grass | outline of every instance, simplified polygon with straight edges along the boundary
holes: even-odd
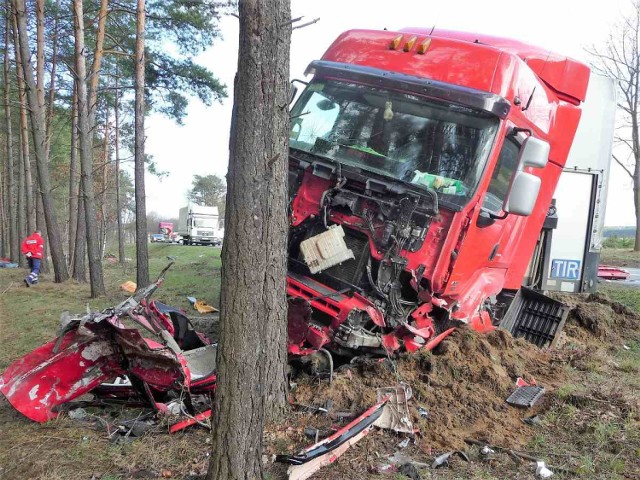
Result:
[[[610,299],[621,303],[635,311],[640,313],[640,289],[636,286],[632,286],[623,284],[603,283],[598,284],[598,291],[606,294]]]
[[[601,257],[600,262],[604,265],[610,265],[622,267],[629,267],[636,268],[640,267],[640,252],[633,252],[633,246],[626,248],[603,248],[601,252]]]

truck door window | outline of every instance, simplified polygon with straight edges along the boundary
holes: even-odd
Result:
[[[503,202],[506,197],[513,174],[517,167],[520,148],[518,144],[512,140],[506,138],[500,152],[496,166],[494,171],[483,202],[483,208],[494,213],[499,213],[502,209]]]

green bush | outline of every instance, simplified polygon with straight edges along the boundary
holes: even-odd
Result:
[[[604,238],[603,245],[604,248],[620,249],[630,249],[634,247],[635,239],[631,237],[619,237],[615,236],[613,237]]]

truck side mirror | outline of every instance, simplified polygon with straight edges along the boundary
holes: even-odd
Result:
[[[524,140],[520,150],[519,163],[519,168],[521,169],[525,167],[544,168],[548,162],[550,147],[549,143],[543,140],[530,136]]]
[[[520,170],[515,172],[510,191],[504,203],[503,210],[514,215],[527,216],[531,214],[535,206],[541,183],[540,178],[526,172]]]
[[[529,216],[535,207],[541,184],[540,178],[536,176],[524,171],[524,167],[542,168],[547,166],[550,148],[549,142],[530,136],[524,140],[520,150],[518,165],[513,177],[510,188],[503,205],[503,210],[514,215]]]

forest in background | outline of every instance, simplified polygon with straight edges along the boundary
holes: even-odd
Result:
[[[79,281],[86,281],[89,273],[93,295],[101,294],[101,264],[107,243],[118,244],[119,261],[124,262],[124,243],[147,235],[143,172],[158,174],[152,158],[144,154],[144,116],[157,111],[181,123],[190,99],[194,98],[207,104],[224,99],[228,92],[208,67],[197,64],[194,59],[220,36],[218,25],[221,16],[235,12],[234,2],[198,0],[148,0],[126,1],[100,0],[11,0],[0,7],[0,46],[2,69],[0,81],[0,255],[21,263],[20,240],[38,228],[47,241],[48,259],[44,267],[53,270],[54,281],[65,281],[70,276]]]

